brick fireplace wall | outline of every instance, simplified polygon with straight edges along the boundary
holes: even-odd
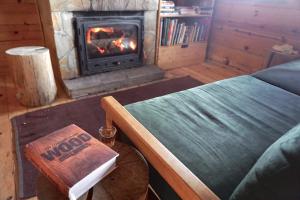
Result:
[[[74,15],[73,12],[82,11],[144,11],[144,36],[145,64],[154,64],[155,58],[155,48],[156,28],[158,4],[159,4],[158,0],[50,0],[48,6],[45,6],[44,0],[40,0],[39,6],[42,11],[48,10],[51,19],[47,21],[47,16],[44,12],[44,30],[49,37],[48,42],[52,41],[55,45],[52,49],[55,53],[52,52],[56,58],[54,64],[58,65],[59,73],[63,80],[76,78],[80,76],[77,56],[77,52],[75,44],[75,37],[73,25],[73,19]],[[48,27],[52,25],[52,27]]]

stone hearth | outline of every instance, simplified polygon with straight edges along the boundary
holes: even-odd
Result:
[[[78,98],[84,96],[90,95],[101,92],[105,92],[115,90],[120,88],[125,87],[133,86],[152,81],[162,79],[164,75],[161,70],[157,67],[150,65],[146,65],[146,66],[122,70],[112,71],[110,72],[97,74],[89,76],[80,77],[75,79],[69,80],[64,80],[64,83],[67,88],[68,95],[73,98]]]
[[[74,12],[83,11],[144,11],[144,44],[145,58],[144,60],[145,64],[154,64],[155,56],[156,21],[158,6],[158,0],[50,0],[51,15],[53,24],[55,44],[61,75],[63,80],[73,79],[79,77],[80,77],[77,55],[77,51],[75,45],[75,35],[73,25]]]
[[[147,82],[163,78],[164,72],[158,68],[153,66],[155,59],[156,22],[157,20],[158,0],[49,0],[49,4],[54,36],[55,47],[60,74],[67,92],[73,98],[120,88],[128,86],[137,85]],[[79,69],[78,54],[76,47],[74,24],[74,16],[79,12],[90,12],[119,11],[143,11],[144,15],[144,62],[145,66],[142,67],[97,74],[90,76],[82,76]]]

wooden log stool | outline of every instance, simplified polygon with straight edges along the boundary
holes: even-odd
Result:
[[[91,190],[80,198],[80,200],[145,200],[147,196],[149,179],[149,171],[147,163],[141,154],[135,149],[124,143],[117,142],[113,148],[113,149],[120,154],[117,160],[117,168],[93,187],[93,190]],[[68,198],[63,195],[48,179],[41,175],[40,175],[38,179],[37,188],[37,196],[39,200],[67,200]]]
[[[55,98],[57,93],[57,89],[54,77],[50,56],[49,49],[44,47],[34,46],[30,46],[24,47],[13,48],[6,51],[7,57],[11,67],[14,76],[15,82],[17,89],[17,98],[23,105],[32,107],[37,106],[41,106],[46,105],[52,102]]]

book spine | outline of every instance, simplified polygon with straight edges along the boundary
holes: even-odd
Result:
[[[197,24],[194,37],[194,42],[197,42],[197,36],[199,28],[199,24],[197,22]]]
[[[199,31],[200,29],[200,25],[198,25],[196,34],[195,39],[196,42],[198,42]]]
[[[203,27],[202,23],[199,30],[198,41],[201,41],[201,36],[203,28]]]
[[[171,45],[174,45],[175,36],[177,29],[178,19],[175,19],[174,25],[173,28],[173,32],[172,36]]]
[[[178,38],[178,44],[182,43],[181,40],[183,33],[185,25],[183,22],[181,25],[181,29],[180,34]]]
[[[167,18],[165,18],[164,27],[164,41],[163,42],[164,46],[167,46],[167,39],[168,31],[169,23],[169,19]]]
[[[177,43],[178,37],[180,30],[181,24],[179,23],[178,22],[175,35],[174,40],[174,45],[178,44]]]
[[[203,37],[204,31],[205,28],[203,24],[202,23],[200,36],[200,41],[203,41]]]
[[[174,20],[171,20],[169,27],[168,37],[167,46],[170,46],[171,42],[171,39],[173,30]]]
[[[183,44],[188,44],[189,42],[189,36],[191,28],[190,26],[186,26],[185,34],[184,35]]]
[[[187,29],[187,26],[185,26],[184,25],[183,30],[180,41],[181,45],[183,43],[185,34]]]
[[[178,36],[180,32],[181,25],[179,22],[177,25],[177,29],[174,41],[174,45],[176,45],[178,40]]]
[[[204,35],[203,39],[205,42],[208,38],[208,25],[205,25]]]
[[[195,28],[195,32],[193,38],[193,42],[194,42],[198,41],[196,40],[197,36],[198,28],[199,25],[197,23],[197,26]]]
[[[175,9],[167,8],[163,8],[159,11],[164,12],[175,12]]]
[[[196,24],[195,24],[191,27],[191,31],[189,41],[192,42],[193,42],[194,38],[195,31],[196,27]]]
[[[192,42],[195,42],[195,38],[197,31],[197,29],[198,25],[196,24],[195,23],[194,30],[192,37]]]
[[[181,26],[181,30],[178,38],[178,44],[182,43],[181,42],[182,35],[184,30],[184,25],[185,27],[184,22]]]
[[[175,9],[175,5],[167,4],[169,5],[161,5],[160,8],[162,9],[166,8],[169,9],[170,8]]]
[[[160,20],[160,45],[163,46],[163,28],[164,30],[163,25],[164,24],[163,21],[165,20],[161,19],[163,20]]]

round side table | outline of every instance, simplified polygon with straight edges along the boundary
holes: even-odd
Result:
[[[79,200],[145,200],[147,196],[149,179],[149,171],[147,163],[142,155],[134,148],[124,143],[116,142],[116,143],[113,149],[120,154],[117,160],[117,168],[93,187],[90,191],[83,195]],[[39,200],[67,200],[68,198],[63,195],[46,177],[40,175],[38,179],[37,186],[37,196]]]

